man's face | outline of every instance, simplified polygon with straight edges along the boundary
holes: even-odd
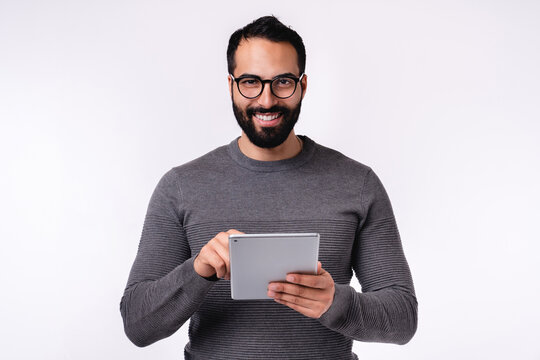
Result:
[[[305,76],[298,85],[294,94],[286,99],[278,98],[272,94],[269,83],[265,84],[263,92],[257,98],[247,99],[240,94],[236,83],[229,76],[229,88],[231,92],[234,113],[238,123],[250,141],[255,145],[262,148],[272,148],[278,146],[286,140],[296,123],[300,113],[301,103],[307,83]],[[256,75],[264,80],[271,79],[278,75],[292,74],[296,77],[300,77],[298,66],[296,49],[288,42],[274,42],[260,38],[251,38],[240,42],[235,55],[236,65],[233,75],[236,79],[243,75]]]

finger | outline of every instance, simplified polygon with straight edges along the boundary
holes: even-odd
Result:
[[[281,297],[281,294],[285,294],[290,295],[302,297],[308,299],[314,300],[319,298],[321,294],[321,290],[319,289],[311,288],[299,285],[284,283],[272,283],[268,285],[268,290],[276,294],[276,296],[268,295],[274,297]]]
[[[211,247],[207,253],[205,255],[205,262],[214,269],[215,273],[218,278],[221,278],[226,274],[227,270],[226,264],[223,258],[216,252],[214,248]]]
[[[276,299],[275,301],[288,307],[302,314],[311,318],[318,318],[317,313],[316,311],[310,308],[304,307],[298,304],[279,299]]]
[[[214,239],[220,243],[228,247],[229,239],[229,234],[226,232],[221,232],[217,234]]]
[[[226,272],[224,277],[230,277],[230,267],[229,248],[229,244],[228,233],[224,232],[219,232],[213,240],[212,244],[215,250],[222,258],[225,262],[226,268]]]
[[[318,276],[319,275],[323,274],[324,270],[323,268],[322,270],[322,265],[320,261],[318,261],[317,272]]]
[[[295,274],[288,274],[286,278],[288,282],[305,286],[313,288],[324,289],[330,286],[329,279],[325,276],[324,271],[321,275],[317,275]]]
[[[225,247],[220,243],[215,242],[213,248],[215,252],[218,256],[219,256],[223,263],[224,271],[221,277],[219,278],[224,278],[229,277],[230,273],[230,265],[229,252],[227,247]]]
[[[229,248],[229,237],[227,236],[234,234],[244,234],[244,233],[234,229],[230,229],[224,233],[222,237],[222,243],[224,247],[224,251],[226,252],[227,256],[226,265],[227,263],[227,273],[224,277],[225,279],[230,280],[230,269]]]
[[[229,253],[228,248],[223,247],[220,243],[220,245],[217,245],[215,249],[217,254],[218,254],[223,261],[225,270],[224,269],[224,273],[222,277],[228,277],[230,274],[230,264]]]
[[[296,296],[291,294],[285,293],[275,293],[274,297],[272,298],[279,300],[285,301],[291,303],[307,308],[311,309],[315,309],[322,308],[322,307],[321,303],[315,300],[306,298],[300,296]]]
[[[229,230],[225,233],[232,234],[244,234],[244,233],[234,229],[231,229]]]

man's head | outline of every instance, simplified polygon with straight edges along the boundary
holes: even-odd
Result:
[[[228,68],[230,73],[229,82],[235,117],[244,132],[252,143],[263,148],[273,148],[284,142],[291,133],[300,113],[301,103],[307,84],[306,76],[302,76],[305,68],[305,49],[301,38],[295,31],[284,25],[272,16],[266,16],[258,19],[232,34],[229,43],[227,53]]]
[[[228,73],[233,74],[236,66],[235,55],[237,49],[242,40],[246,40],[252,38],[260,38],[276,42],[287,42],[293,46],[296,51],[299,73],[305,73],[306,53],[302,38],[297,32],[286,26],[273,16],[264,16],[256,20],[242,28],[235,31],[230,37],[227,52]]]

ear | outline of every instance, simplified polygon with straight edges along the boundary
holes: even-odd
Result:
[[[304,97],[306,92],[307,86],[307,76],[305,73],[301,81],[302,93],[302,100]]]
[[[227,76],[228,84],[228,88],[229,94],[232,98],[232,83],[233,81],[230,75]]]

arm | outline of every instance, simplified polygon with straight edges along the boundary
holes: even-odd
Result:
[[[162,177],[151,198],[144,224],[137,255],[131,270],[126,288],[120,304],[120,308],[126,334],[131,341],[138,346],[146,346],[169,336],[178,330],[199,307],[207,293],[215,282],[207,280],[196,273],[193,264],[193,258],[180,219],[179,206],[181,194],[175,180],[174,169]]]
[[[359,225],[352,254],[352,265],[363,289],[364,293],[358,293],[351,286],[343,284],[335,284],[331,276],[319,263],[317,275],[289,274],[286,282],[271,282],[268,288],[268,296],[285,305],[309,317],[316,318],[326,327],[356,340],[402,344],[407,343],[415,333],[417,325],[417,304],[409,268],[403,252],[397,227],[388,197],[381,183],[374,173],[370,170],[367,175],[362,193],[362,220]]]
[[[363,218],[359,225],[353,250],[352,266],[362,287],[363,293],[356,292],[350,285],[335,284],[335,294],[331,307],[318,319],[322,324],[333,330],[360,341],[366,341],[405,344],[413,337],[417,327],[417,302],[411,275],[402,247],[399,233],[388,196],[382,184],[374,172],[370,170],[366,176],[362,197]]]

